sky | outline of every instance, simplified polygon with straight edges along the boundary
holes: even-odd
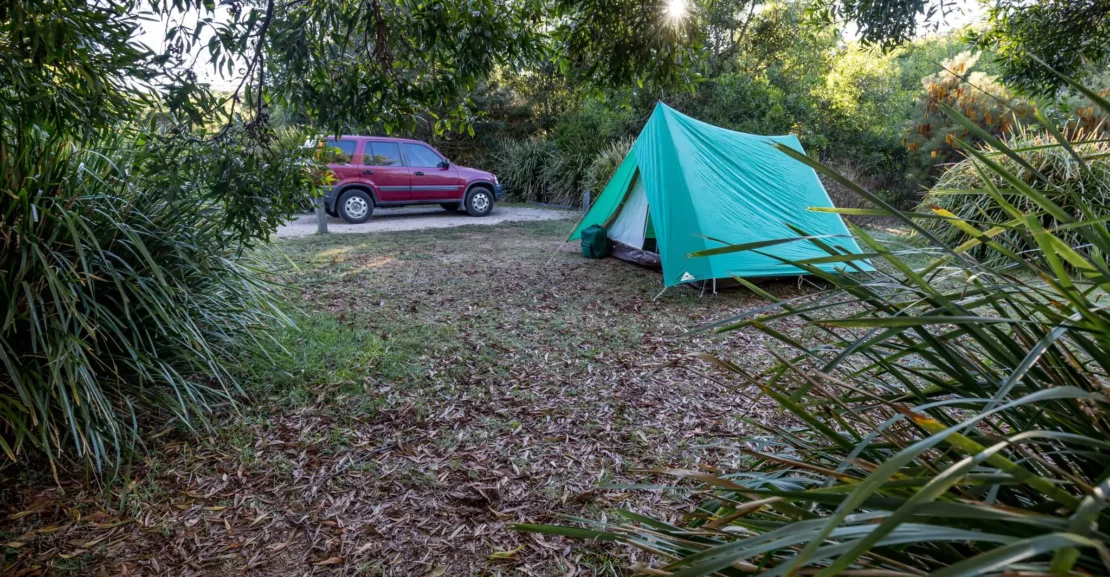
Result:
[[[213,34],[206,28],[202,33],[196,46],[197,50],[191,55],[196,57],[193,69],[201,81],[210,83],[216,90],[232,90],[238,83],[238,78],[226,78],[214,72],[208,60],[207,43]],[[157,53],[162,52],[165,48],[165,36],[170,18],[152,19],[148,14],[147,19],[142,21],[141,30],[136,40],[144,44]],[[187,15],[177,14],[172,18],[176,23],[180,23],[184,15],[186,24],[191,28],[200,16],[194,13]],[[218,6],[216,11],[212,18],[217,22],[225,21],[230,17],[226,7]]]

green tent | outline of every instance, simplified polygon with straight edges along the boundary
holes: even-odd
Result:
[[[804,153],[797,136],[760,136],[731,131],[695,120],[659,103],[624,161],[569,238],[578,240],[583,229],[598,224],[605,226],[610,239],[630,252],[657,252],[662,265],[665,286],[715,278],[783,276],[806,274],[802,269],[782,263],[769,255],[796,261],[829,255],[810,241],[801,240],[747,251],[691,259],[690,253],[726,245],[799,237],[786,224],[792,225],[844,252],[857,253],[861,251],[838,214],[806,210],[810,207],[834,206],[813,169],[771,146],[776,141]],[[843,263],[817,265],[832,273],[845,268]],[[872,268],[862,259],[855,264],[866,271]]]

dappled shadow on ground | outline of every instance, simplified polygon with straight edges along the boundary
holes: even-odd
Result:
[[[684,331],[763,303],[741,291],[703,297],[695,290],[674,287],[653,301],[661,286],[660,274],[614,260],[584,261],[571,244],[553,252],[569,223],[558,221],[418,232],[303,239],[281,245],[300,268],[292,273],[301,303],[308,311],[300,366],[321,366],[254,385],[254,405],[220,418],[216,430],[194,438],[172,428],[147,442],[151,452],[125,469],[123,486],[101,493],[65,476],[59,488],[46,479],[14,481],[4,491],[0,541],[10,573],[51,569],[79,574],[262,575],[614,575],[636,555],[605,546],[514,532],[512,522],[559,522],[558,515],[599,516],[621,507],[667,515],[669,493],[606,486],[659,481],[637,469],[663,466],[726,471],[738,468],[740,455],[728,448],[729,442],[753,431],[743,419],[774,423],[770,404],[753,403],[757,392],[689,357],[690,353],[714,352],[756,371],[771,365],[758,334],[740,330],[725,337]],[[304,341],[324,332],[337,343],[322,353]],[[795,284],[763,286],[771,292],[794,294]],[[348,354],[352,340],[365,342],[365,354]]]

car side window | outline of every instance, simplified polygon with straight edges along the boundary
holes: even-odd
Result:
[[[326,164],[350,164],[354,156],[356,145],[356,141],[350,140],[327,140],[324,144],[324,157],[323,159]]]
[[[427,167],[432,168],[437,167],[442,163],[443,159],[429,148],[423,145],[410,143],[403,144],[408,167]]]
[[[373,166],[399,166],[402,164],[399,144],[395,142],[384,142],[370,141],[365,144],[363,154],[363,164]]]

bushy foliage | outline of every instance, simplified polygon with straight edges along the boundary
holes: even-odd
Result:
[[[506,195],[513,199],[535,201],[545,197],[544,171],[550,157],[557,152],[552,144],[540,138],[530,138],[528,139],[503,139],[495,145],[492,155],[493,168],[505,190]]]
[[[0,327],[0,448],[14,461],[29,448],[103,464],[115,462],[122,447],[135,443],[139,416],[169,412],[188,425],[203,408],[231,400],[238,387],[226,368],[247,351],[263,346],[268,332],[289,323],[280,306],[280,291],[268,280],[272,270],[260,253],[240,253],[241,243],[225,229],[225,214],[198,195],[164,186],[164,181],[135,171],[142,163],[141,154],[126,151],[135,144],[121,138],[96,148],[26,131],[17,146],[0,156],[0,182],[9,183],[0,205],[4,217],[0,255],[4,322]]]
[[[591,157],[608,146],[613,140],[637,134],[646,121],[651,109],[647,107],[647,112],[638,107],[634,107],[622,101],[622,97],[600,97],[586,98],[574,108],[566,112],[553,130],[549,133],[549,137],[561,151],[584,155]]]
[[[1047,67],[1089,83],[1088,75],[1103,69],[1110,60],[1110,0],[1045,0],[1038,2],[1027,2],[1020,0],[1001,0],[989,4],[987,27],[975,36],[977,44],[995,51],[1005,83],[1027,94],[1053,96],[1067,85]],[[1048,67],[1042,66],[1038,59],[1046,63]]]
[[[1052,134],[1041,131],[1020,130],[1005,140],[1005,145],[1015,152],[1025,164],[988,145],[981,153],[1029,185],[1043,187],[1045,197],[1057,205],[1072,219],[1102,218],[1110,215],[1110,143],[1084,132],[1072,132],[1072,151],[1056,145]],[[1020,230],[1008,225],[1007,205],[1027,214],[1039,214],[1040,226],[1053,231],[1065,223],[1051,213],[1041,211],[1035,201],[1017,191],[998,172],[982,171],[978,162],[973,158],[959,162],[946,170],[918,207],[918,213],[942,208],[964,221],[983,226],[1002,226],[995,233],[998,240],[1022,253],[1038,250],[1035,243],[1030,243]],[[954,227],[941,219],[921,223],[946,244],[957,246],[971,239],[970,231]],[[967,253],[981,260],[1004,261],[1003,255],[981,244]],[[1064,229],[1055,234],[1070,246],[1080,246],[1083,242],[1080,233]],[[999,199],[986,193],[989,185],[1000,191]]]
[[[794,420],[788,427],[758,423],[751,437],[714,443],[714,452],[732,451],[746,463],[742,471],[655,469],[648,473],[693,481],[672,488],[695,496],[683,516],[623,511],[608,521],[572,520],[587,527],[517,526],[523,530],[623,543],[643,550],[659,561],[642,572],[687,577],[710,575],[894,575],[1101,574],[1107,571],[1106,497],[1110,487],[1110,455],[1107,383],[1110,378],[1110,320],[1102,300],[1110,285],[1110,237],[1102,220],[1088,217],[1102,209],[1100,195],[1076,197],[1081,219],[1054,202],[1052,180],[1028,178],[973,147],[966,151],[984,174],[983,191],[1002,207],[1002,222],[970,222],[941,209],[922,215],[904,213],[811,159],[780,145],[779,150],[841,182],[919,234],[922,245],[884,242],[863,229],[852,229],[866,254],[847,255],[835,239],[810,239],[803,232],[782,242],[815,242],[828,256],[790,264],[805,268],[828,286],[786,301],[745,281],[746,286],[770,302],[706,328],[727,332],[747,328],[761,332],[780,362],[764,371],[703,355],[760,398],[771,401]],[[948,243],[918,222],[935,218],[971,237],[961,244]],[[1061,137],[1042,143],[1068,156],[1083,145]],[[842,262],[845,274],[826,273],[814,264]],[[1105,189],[1108,173],[1099,170],[1089,182]],[[855,266],[869,258],[879,271],[863,273]],[[1012,244],[996,226],[1004,225],[1023,242]],[[1060,226],[1042,227],[1042,214],[1051,214]],[[1022,207],[1005,201],[1003,194],[1024,198]],[[1090,159],[1079,156],[1075,168],[1091,169]],[[735,251],[762,249],[760,244],[730,247]],[[991,258],[972,258],[974,250],[985,250]],[[1010,159],[1029,171],[1018,152]],[[968,120],[950,110],[957,124]],[[790,330],[801,321],[809,330]]]
[[[173,198],[185,197],[209,207],[211,219],[220,219],[226,241],[249,247],[266,241],[289,216],[310,201],[316,184],[311,176],[323,168],[312,166],[308,150],[302,148],[307,139],[306,132],[294,129],[273,130],[241,121],[232,121],[221,128],[215,136],[197,130],[186,137],[160,132],[146,132],[141,135],[142,145],[125,141],[122,154],[130,156],[132,174],[141,177],[145,187],[164,191]]]
[[[613,142],[593,158],[582,180],[583,189],[588,190],[596,195],[601,192],[624,160],[636,140],[630,137],[626,137]]]
[[[587,154],[564,151],[556,147],[552,149],[543,167],[541,176],[545,192],[539,201],[559,205],[575,206],[580,205],[583,197],[583,180],[591,160],[591,156]]]
[[[0,447],[8,463],[36,454],[101,467],[117,462],[121,452],[136,444],[143,415],[173,416],[187,425],[203,422],[202,409],[233,399],[237,387],[229,369],[244,353],[263,356],[267,332],[289,322],[277,306],[281,299],[265,259],[250,247],[262,243],[314,188],[313,169],[293,134],[281,135],[268,128],[264,105],[246,117],[172,68],[170,55],[158,59],[132,40],[139,18],[134,2],[45,2],[25,0],[0,6],[0,150],[0,265],[3,271],[0,346]]]
[[[1089,98],[1082,93],[1074,90],[1065,90],[1055,100],[1055,115],[1049,115],[1062,124],[1065,131],[1069,133],[1084,133],[1089,135],[1101,137],[1110,131],[1110,116],[1098,107],[1091,105]],[[1105,72],[1088,79],[1084,84],[1102,98],[1110,98],[1110,72]]]
[[[571,206],[580,204],[583,190],[581,186],[590,157],[586,155],[562,152],[554,142],[539,138],[524,139],[504,139],[497,143],[492,155],[492,166],[504,188],[508,198],[519,201],[536,202]]]
[[[586,99],[573,110],[567,110],[553,130],[524,138],[500,138],[494,140],[489,154],[488,165],[498,176],[509,196],[517,200],[543,202],[564,205],[579,205],[586,187],[590,168],[595,159],[616,140],[628,138],[638,130],[639,123],[634,110],[611,99],[599,97]]]
[[[910,152],[919,181],[926,181],[937,165],[953,162],[959,158],[956,146],[957,139],[973,142],[982,140],[954,121],[940,109],[941,104],[957,110],[992,136],[1004,136],[1012,133],[1023,120],[1029,117],[1032,109],[1029,103],[1013,97],[993,76],[973,69],[980,58],[980,54],[967,51],[941,63],[942,70],[921,80],[923,91],[918,100],[918,119],[906,139],[906,148]]]

